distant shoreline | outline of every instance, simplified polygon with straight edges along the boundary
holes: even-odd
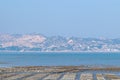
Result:
[[[1,52],[4,53],[17,53],[15,52],[20,53],[34,53],[32,52],[39,53],[94,53],[92,54],[97,53],[120,53],[120,51],[99,51],[101,52],[97,51],[99,52],[95,51],[91,52],[93,51],[22,51],[24,52],[18,51],[0,51],[1,54]]]

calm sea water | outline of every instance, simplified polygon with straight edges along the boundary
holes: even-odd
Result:
[[[70,65],[75,66],[83,65],[94,66],[120,66],[120,53],[41,53],[43,52],[39,53],[34,52],[28,53],[29,52],[25,53],[27,52],[20,53],[18,52],[11,53],[13,52],[9,53],[4,53],[0,52],[0,67],[4,67],[21,66],[72,66]]]

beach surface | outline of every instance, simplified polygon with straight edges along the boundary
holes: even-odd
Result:
[[[0,68],[0,80],[120,80],[120,67],[98,67],[82,66],[27,66],[25,67],[18,67],[4,68]]]

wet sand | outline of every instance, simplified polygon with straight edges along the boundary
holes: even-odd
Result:
[[[96,67],[80,66],[28,66],[24,67],[20,67],[4,68],[0,68],[0,80],[89,80],[87,79],[92,80],[120,80],[120,67]]]

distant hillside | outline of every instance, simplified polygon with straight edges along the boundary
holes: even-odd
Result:
[[[0,51],[22,51],[20,52],[25,51],[46,51],[44,52],[52,51],[64,51],[62,52],[73,51],[84,52],[88,51],[93,52],[120,52],[120,39],[108,39],[86,38],[72,37],[68,37],[70,38],[66,37],[58,36],[46,37],[40,34],[0,34]]]

